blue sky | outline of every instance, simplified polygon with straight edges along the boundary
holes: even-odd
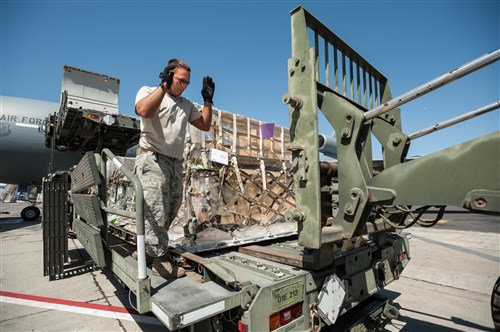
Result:
[[[192,68],[191,83],[184,95],[195,102],[201,103],[201,80],[204,75],[211,75],[216,83],[215,106],[227,111],[288,127],[288,112],[280,97],[287,92],[287,60],[291,56],[290,11],[298,5],[303,6],[369,61],[389,79],[393,96],[397,96],[500,47],[500,1],[258,1],[1,1],[1,94],[59,102],[63,64],[117,77],[121,79],[119,107],[120,113],[133,115],[135,94],[142,85],[158,85],[158,75],[168,59],[175,57],[185,60]],[[408,134],[499,100],[499,62],[402,107],[403,131]],[[500,129],[498,110],[470,121],[415,140],[410,149],[410,155],[423,155]],[[320,126],[321,133],[331,134],[331,126],[323,121]],[[381,153],[374,151],[375,158]]]

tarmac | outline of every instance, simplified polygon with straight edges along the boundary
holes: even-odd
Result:
[[[494,331],[490,308],[491,292],[494,284],[500,273],[500,225],[498,217],[489,217],[484,223],[481,216],[472,214],[460,215],[456,218],[446,214],[447,220],[433,228],[413,227],[408,230],[412,235],[411,243],[411,260],[399,279],[382,291],[400,311],[400,316],[385,327],[384,331],[437,331],[441,332],[464,331]],[[95,270],[90,266],[79,266],[63,279],[51,280],[43,274],[43,245],[41,221],[25,222],[18,215],[26,203],[0,203],[0,264],[1,268],[0,287],[0,331],[168,331],[156,317],[139,314],[133,310],[128,291],[116,279],[100,270]],[[77,240],[69,239],[69,255],[72,260],[78,261],[86,257],[86,253]],[[448,227],[454,223],[462,225],[459,227]]]

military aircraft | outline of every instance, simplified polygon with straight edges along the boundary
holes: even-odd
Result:
[[[49,173],[49,163],[51,155],[51,149],[45,147],[43,124],[46,117],[59,111],[59,104],[54,102],[7,96],[0,96],[0,183],[23,185],[41,185],[43,177]],[[64,152],[55,150],[53,169],[66,169],[78,163],[82,156],[81,152],[68,151]],[[25,220],[34,220],[39,217],[40,211],[36,206],[30,205],[21,211],[21,217]]]

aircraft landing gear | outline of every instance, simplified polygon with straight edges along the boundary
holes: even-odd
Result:
[[[494,324],[496,331],[500,331],[500,277],[499,277],[496,282],[494,286],[491,298],[491,306],[492,316]]]
[[[21,211],[21,218],[25,221],[33,221],[37,219],[40,215],[40,209],[35,206],[28,206]]]

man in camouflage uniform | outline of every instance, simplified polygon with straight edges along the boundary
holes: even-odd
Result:
[[[187,126],[188,122],[203,131],[208,131],[211,125],[212,111],[212,100],[215,88],[212,78],[207,76],[203,78],[203,85],[201,93],[204,100],[203,111],[199,112],[192,102],[181,95],[189,84],[190,76],[190,68],[183,60],[171,59],[160,76],[161,84],[157,87],[144,86],[138,92],[136,98],[135,111],[141,118],[141,134],[136,162],[136,173],[143,186],[144,194],[144,213],[146,237],[146,252],[148,260],[153,258],[152,266],[153,274],[168,278],[175,278],[185,275],[185,271],[180,267],[176,267],[167,251],[168,245],[168,230],[180,207],[182,200],[183,172],[183,165],[182,160]]]

